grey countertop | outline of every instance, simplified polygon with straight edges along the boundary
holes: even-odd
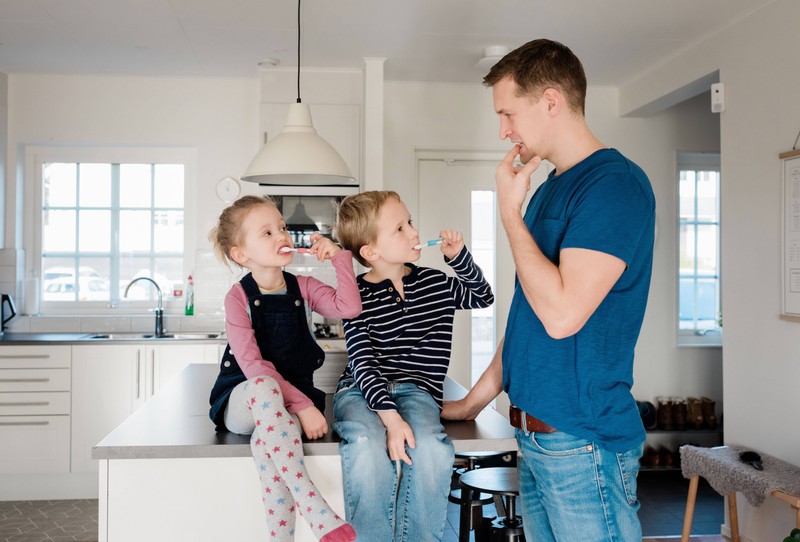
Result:
[[[197,458],[228,457],[250,457],[249,437],[228,432],[216,432],[208,414],[208,395],[218,373],[216,364],[193,364],[188,367],[92,449],[93,459]],[[488,407],[474,421],[444,422],[445,429],[457,452],[472,451],[517,450],[514,431],[505,417]],[[323,439],[304,442],[304,454],[309,455],[338,455],[338,437],[330,430]],[[453,400],[463,396],[467,390],[448,378],[445,384],[445,398]],[[329,396],[326,410],[329,426],[333,423],[331,401],[333,396]]]
[[[183,332],[171,333],[167,336],[156,338],[151,333],[119,332],[97,332],[93,333],[81,332],[70,333],[66,332],[42,332],[38,333],[22,332],[5,332],[0,335],[0,345],[38,345],[47,344],[51,345],[58,344],[105,344],[111,342],[132,342],[169,343],[173,342],[224,343],[226,339],[220,332]]]

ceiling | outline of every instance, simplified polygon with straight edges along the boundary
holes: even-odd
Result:
[[[302,0],[302,67],[361,68],[363,57],[385,57],[385,80],[467,82],[480,81],[486,70],[474,66],[487,45],[503,45],[513,48],[539,36],[567,43],[583,61],[590,84],[620,86],[668,58],[775,0],[550,0]],[[0,0],[0,71],[7,73],[60,73],[171,76],[256,77],[259,62],[268,58],[278,59],[280,67],[297,67],[297,3],[292,0]]]

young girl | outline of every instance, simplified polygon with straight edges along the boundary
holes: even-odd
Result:
[[[306,307],[329,318],[352,318],[361,312],[360,298],[354,275],[351,254],[316,232],[312,237],[313,244],[309,252],[320,261],[330,259],[336,271],[338,289],[333,288],[311,277],[293,275],[281,269],[293,259],[292,242],[281,214],[271,199],[245,195],[223,211],[216,226],[209,236],[217,254],[226,266],[230,262],[250,271],[227,294],[225,300],[227,344],[210,398],[210,416],[219,430],[227,430],[240,434],[252,434],[251,447],[263,490],[262,495],[270,531],[270,540],[294,541],[295,507],[322,542],[346,542],[355,540],[355,531],[332,510],[311,481],[304,466],[302,445],[297,420],[309,439],[320,438],[329,430],[323,414],[325,394],[313,386],[312,373],[323,364],[324,354],[311,335]]]

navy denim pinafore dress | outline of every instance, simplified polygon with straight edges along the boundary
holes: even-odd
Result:
[[[325,354],[311,334],[306,316],[305,302],[301,295],[296,276],[283,271],[287,294],[262,294],[250,272],[240,281],[248,298],[248,304],[255,337],[263,359],[272,362],[280,375],[306,395],[321,412],[325,406],[325,393],[313,386],[313,372],[323,365]],[[246,379],[228,343],[222,357],[219,374],[210,394],[210,416],[219,430],[224,430],[224,413],[227,402],[234,387]]]

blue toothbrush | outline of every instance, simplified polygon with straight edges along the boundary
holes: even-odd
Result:
[[[424,243],[419,244],[414,246],[414,249],[420,249],[425,247],[429,247],[441,244],[443,242],[443,238],[437,238],[439,239],[430,240]]]

